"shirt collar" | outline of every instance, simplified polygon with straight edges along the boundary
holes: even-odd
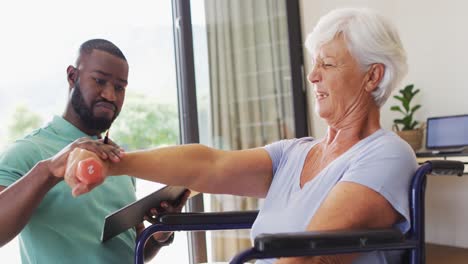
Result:
[[[83,137],[88,137],[94,139],[98,139],[98,137],[96,136],[92,136],[88,135],[60,116],[54,116],[52,121],[50,122],[50,126],[56,133],[72,140]]]

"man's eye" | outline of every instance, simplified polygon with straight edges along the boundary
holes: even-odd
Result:
[[[324,63],[321,65],[325,68],[333,67],[335,65],[328,63]]]
[[[123,86],[117,85],[115,87],[116,92],[117,91],[125,91],[125,88]]]
[[[101,79],[97,78],[95,78],[96,83],[99,85],[105,85],[106,84],[106,80]]]

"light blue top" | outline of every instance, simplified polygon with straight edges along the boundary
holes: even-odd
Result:
[[[354,182],[365,186],[381,194],[403,216],[405,220],[395,226],[406,233],[410,227],[409,204],[409,191],[410,181],[417,168],[416,158],[411,147],[392,132],[381,129],[366,138],[360,141],[328,165],[301,189],[300,184],[300,177],[306,156],[310,150],[318,141],[310,137],[297,139],[284,140],[265,146],[273,162],[273,180],[258,216],[252,228],[252,238],[262,233],[299,232],[305,231],[313,216],[332,188],[340,181]],[[354,264],[399,263],[401,252],[378,252],[365,253],[354,262]],[[274,259],[256,261],[258,264],[273,263]]]
[[[104,243],[100,242],[105,216],[136,200],[134,179],[127,176],[118,177],[110,177],[100,186],[89,193],[76,198],[72,197],[70,188],[63,181],[59,183],[50,190],[33,214],[29,222],[21,232],[19,236],[19,241],[22,263],[27,264],[97,263],[133,263],[134,250],[136,234],[135,230],[131,229]],[[50,123],[11,145],[7,150],[0,155],[0,185],[9,186],[29,171],[37,162],[48,158],[52,156],[76,139],[86,135],[61,117],[56,116]],[[13,199],[10,203],[16,203]]]

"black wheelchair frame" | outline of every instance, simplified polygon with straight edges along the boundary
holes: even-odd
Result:
[[[435,160],[426,162],[419,167],[412,179],[410,193],[411,228],[405,235],[396,229],[347,230],[343,231],[308,232],[265,234],[261,234],[255,238],[253,247],[239,253],[231,259],[230,264],[239,264],[254,259],[258,259],[301,256],[311,256],[366,252],[378,250],[407,250],[408,254],[407,264],[425,264],[425,239],[424,232],[425,224],[424,217],[425,207],[424,203],[426,180],[428,174],[440,176],[447,175],[463,176],[464,164],[457,161]],[[237,212],[207,213],[186,213],[166,214],[159,216],[156,223],[146,228],[137,240],[135,255],[135,264],[143,264],[143,255],[145,242],[152,234],[162,231],[200,231],[234,229],[250,229],[259,211],[239,211]]]

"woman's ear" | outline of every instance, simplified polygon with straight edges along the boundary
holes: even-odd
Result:
[[[368,92],[372,92],[377,88],[381,81],[383,77],[385,70],[385,66],[380,63],[376,63],[371,65],[368,71],[368,78],[365,89]]]

